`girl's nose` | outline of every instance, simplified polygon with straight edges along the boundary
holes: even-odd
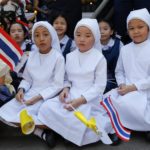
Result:
[[[44,39],[43,35],[40,35],[40,40],[44,40]]]

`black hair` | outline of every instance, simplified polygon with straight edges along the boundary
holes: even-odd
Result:
[[[103,18],[104,19],[101,18],[98,22],[98,23],[102,22],[106,22],[110,27],[112,31],[113,29],[113,34],[110,36],[113,38],[117,37],[116,36],[115,32],[114,25],[110,20]]]
[[[67,28],[66,32],[67,36],[69,31],[70,26],[68,17],[66,13],[62,11],[57,11],[59,12],[55,12],[52,16],[50,22],[53,26],[54,21],[59,17],[63,17],[65,20],[67,24]]]
[[[10,30],[12,26],[12,25],[17,24],[19,24],[22,28],[24,32],[25,38],[26,40],[28,37],[28,33],[29,35],[28,30],[24,25],[20,23],[15,21],[14,23],[13,21],[8,29],[8,33],[10,34]]]

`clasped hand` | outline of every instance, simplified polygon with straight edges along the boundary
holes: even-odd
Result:
[[[81,105],[86,103],[86,99],[82,96],[76,99],[71,100],[67,102],[66,103],[65,99],[68,98],[69,92],[69,88],[64,88],[62,92],[60,93],[59,98],[62,103],[64,103],[64,108],[68,110],[68,111],[72,111],[74,107],[75,108],[76,108],[80,106]]]
[[[24,98],[24,93],[23,89],[20,89],[16,95],[16,100],[20,102],[21,103],[25,104],[26,105],[32,105],[39,101],[43,99],[41,95],[39,95],[35,96],[30,99],[25,101]]]

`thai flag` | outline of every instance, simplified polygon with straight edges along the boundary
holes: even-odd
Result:
[[[128,130],[124,128],[121,122],[118,114],[116,110],[113,105],[111,100],[109,96],[108,98],[106,98],[102,101],[100,103],[105,109],[107,112],[109,116],[113,127],[116,133],[119,138],[125,141],[129,141],[130,137],[131,131]]]
[[[20,60],[20,59],[23,54],[23,52],[14,40],[12,40],[10,36],[1,28],[0,29],[0,59],[1,59],[9,66],[12,71],[14,68]]]

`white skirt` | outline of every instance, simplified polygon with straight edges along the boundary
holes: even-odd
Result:
[[[116,89],[115,89],[106,94],[105,96],[108,95],[110,95],[112,101],[115,107],[119,114],[119,116],[123,125],[127,128],[138,131],[150,131],[150,103],[147,98],[147,94],[145,92],[141,92],[137,91],[131,92],[123,96],[122,96],[118,94]]]
[[[100,140],[102,140],[103,143],[107,144],[111,144],[112,142],[108,136],[107,133],[113,132],[114,133],[109,119],[105,111],[100,111],[100,107],[95,107],[88,103],[80,106],[78,109],[81,112],[86,116],[86,118],[90,119],[90,117],[94,117],[96,120],[97,126],[101,133],[102,131],[102,135],[101,137],[94,132],[90,129],[88,128],[80,121],[74,116],[73,111],[69,111],[63,108],[63,104],[60,102],[58,97],[56,97],[45,102],[40,108],[38,115],[39,120],[44,124],[59,134],[66,139],[79,146],[88,144],[96,142]]]
[[[12,123],[20,123],[20,111],[23,109],[27,109],[28,114],[32,116],[34,120],[36,126],[37,125],[42,125],[42,124],[38,119],[37,117],[38,111],[42,103],[42,100],[38,102],[33,105],[27,106],[26,107],[22,104],[19,102],[14,98],[15,99],[13,99],[4,105],[0,108],[0,115],[1,121],[3,121],[5,123],[9,122]]]

